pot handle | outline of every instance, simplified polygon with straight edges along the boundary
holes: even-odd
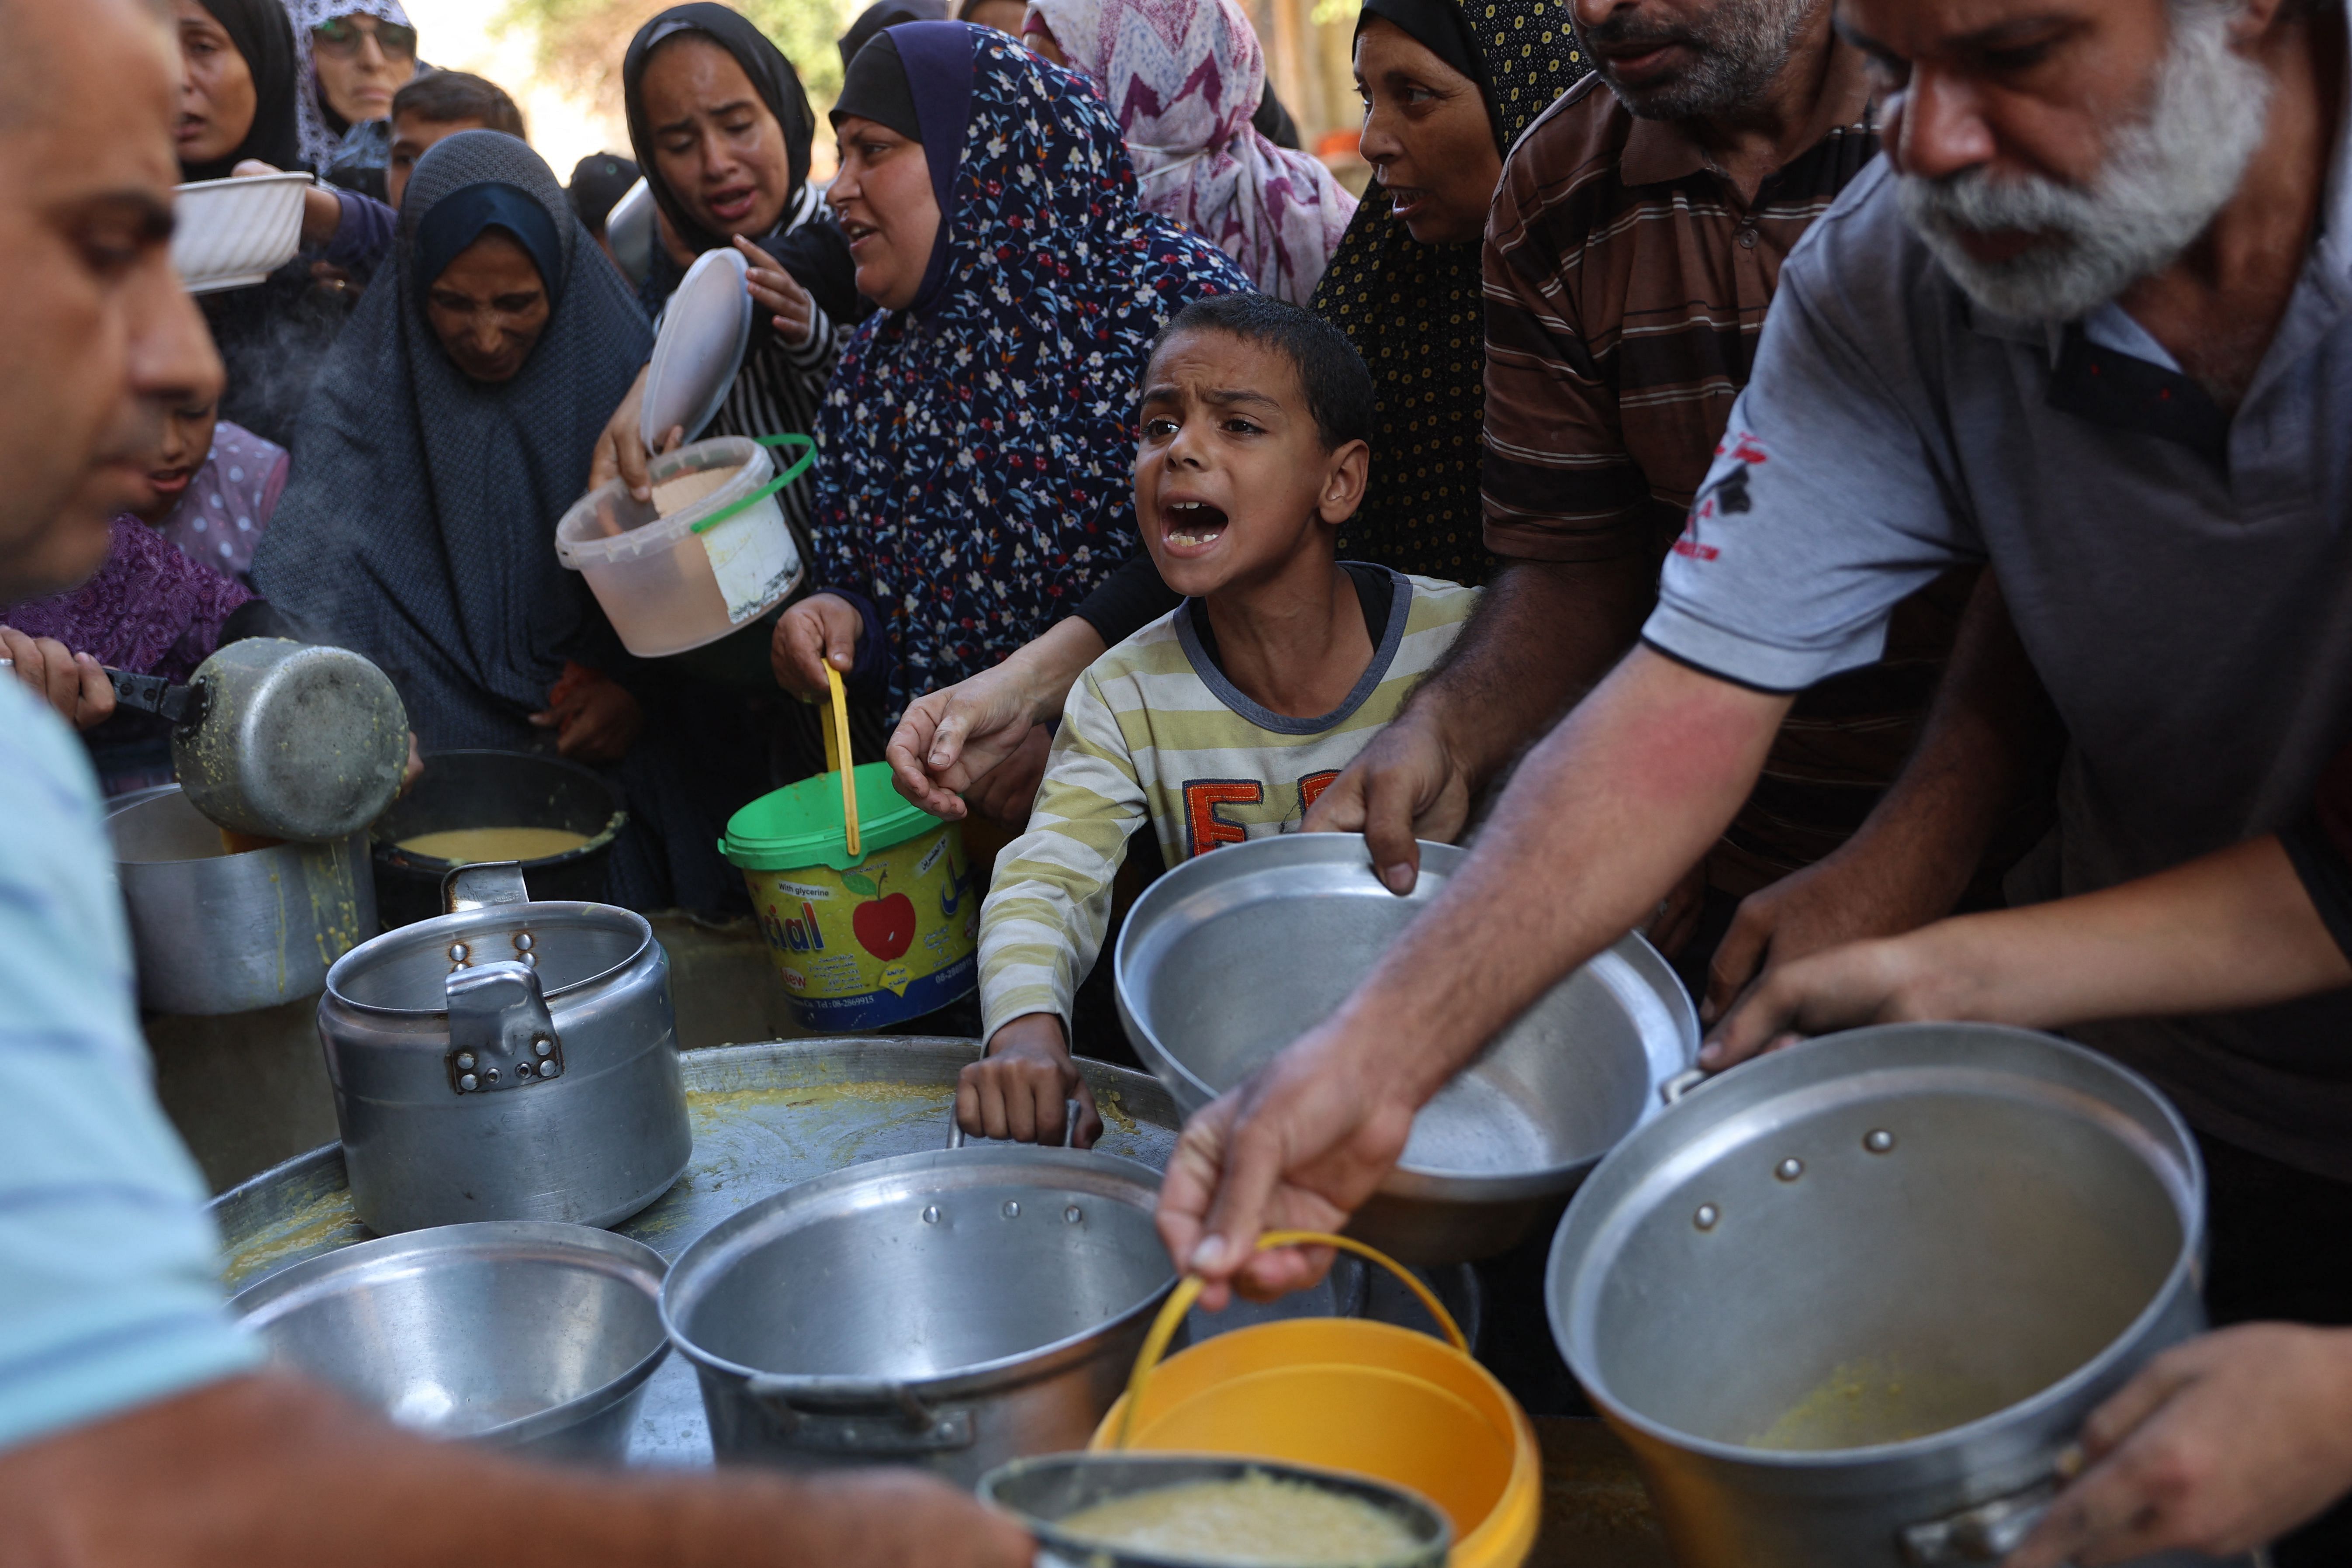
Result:
[[[1969,1507],[1939,1519],[1903,1528],[1898,1538],[1903,1560],[1915,1568],[1948,1568],[1960,1564],[1999,1563],[2021,1543],[2050,1509],[2061,1487],[2065,1466],[2063,1455],[2059,1471],[2021,1490]]]
[[[1711,1076],[1703,1068],[1693,1067],[1669,1078],[1660,1084],[1658,1093],[1663,1103],[1671,1107]]]
[[[939,1410],[928,1405],[907,1385],[893,1381],[830,1377],[784,1377],[755,1373],[745,1382],[745,1392],[786,1428],[794,1443],[805,1448],[845,1455],[883,1455],[947,1451],[969,1447],[974,1440],[970,1409]]]
[[[955,1107],[951,1101],[949,1112],[949,1131],[944,1147],[948,1150],[956,1150],[967,1146],[967,1135],[962,1129]],[[1079,1108],[1078,1102],[1073,1099],[1066,1101],[1065,1107],[1065,1131],[1076,1128]]]
[[[444,1062],[451,1089],[460,1095],[518,1089],[558,1078],[564,1070],[563,1043],[548,1010],[537,972],[529,963],[508,960],[464,965],[449,973],[445,981],[449,1044]]]
[[[1127,1448],[1137,1412],[1152,1374],[1205,1284],[1199,1274],[1185,1273],[1155,1320],[1139,1352],[1125,1392],[1118,1406],[1118,1423],[1109,1446],[1114,1451]],[[1263,1251],[1288,1246],[1323,1246],[1347,1252],[1386,1268],[1419,1300],[1454,1350],[1466,1357],[1471,1352],[1466,1338],[1446,1308],[1415,1275],[1381,1250],[1353,1237],[1305,1230],[1274,1230],[1261,1234],[1255,1250]]]
[[[442,886],[445,912],[454,914],[488,907],[526,903],[530,900],[520,861],[470,863],[457,866],[444,876]]]

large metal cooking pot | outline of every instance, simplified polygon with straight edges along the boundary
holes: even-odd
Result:
[[[1152,1226],[1158,1175],[1147,1167],[1101,1153],[1022,1145],[974,1146],[880,1159],[794,1185],[719,1224],[678,1256],[662,1298],[672,1340],[697,1366],[717,1456],[814,1466],[894,1462],[921,1465],[967,1487],[1008,1459],[1081,1447],[1118,1396],[1154,1313],[1174,1285],[1174,1271]]]
[[[354,1205],[362,1223],[381,1234],[474,1220],[535,1219],[611,1226],[653,1203],[685,1170],[693,1147],[677,1058],[667,956],[641,915],[604,904],[529,901],[519,866],[469,866],[448,878],[449,914],[385,933],[348,954],[331,968],[318,1014]]]
[[[436,1437],[460,1437],[545,1457],[622,1461],[646,1384],[669,1351],[657,1304],[666,1264],[649,1246],[588,1227],[530,1221],[445,1226],[364,1243],[286,1268],[236,1296],[231,1310],[268,1346],[273,1360],[341,1390],[402,1426]]]
[[[287,843],[231,854],[219,826],[198,811],[176,784],[110,802],[107,824],[136,953],[142,1006],[152,1012],[191,1015],[230,1014],[270,1006],[319,993],[331,964],[377,931],[373,891],[364,832],[331,844]]]
[[[1572,1200],[1550,1254],[1547,1304],[1559,1350],[1589,1395],[1638,1455],[1677,1560],[1688,1568],[1906,1568],[1997,1561],[2021,1538],[2055,1492],[2058,1458],[2089,1413],[2152,1354],[2200,1330],[2203,1173],[2189,1129],[2149,1084],[2101,1056],[2050,1037],[1985,1025],[1925,1024],[1869,1028],[1813,1040],[1708,1081],[1618,1147]]]
[[[1692,1067],[1699,1040],[1696,1012],[1668,964],[1640,936],[1631,934],[1554,986],[1419,1112],[1402,1162],[1349,1230],[1407,1263],[1453,1263],[1498,1255],[1547,1220],[1606,1152],[1661,1110],[1663,1086]],[[1450,845],[1422,843],[1422,872],[1412,895],[1398,898],[1374,876],[1363,837],[1349,834],[1297,834],[1240,843],[1192,859],[1154,882],[1131,909],[1116,946],[1116,996],[1130,1041],[1188,1115],[1235,1084],[1322,1020],[1381,962],[1443,963],[1443,952],[1404,952],[1393,945],[1433,900],[1467,852]]]

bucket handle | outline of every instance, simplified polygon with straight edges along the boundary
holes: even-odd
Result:
[[[1206,1285],[1203,1277],[1188,1271],[1177,1285],[1153,1323],[1139,1352],[1127,1386],[1119,1426],[1110,1447],[1125,1450],[1147,1385],[1180,1326]],[[1471,1352],[1468,1341],[1447,1309],[1420,1279],[1385,1253],[1354,1237],[1307,1230],[1277,1230],[1263,1233],[1255,1245],[1257,1252],[1290,1246],[1324,1246],[1346,1252],[1384,1268],[1409,1289],[1433,1318],[1453,1348],[1465,1356]]]
[[[801,455],[791,466],[769,483],[747,496],[689,525],[691,534],[699,535],[775,495],[803,474],[814,465],[815,442],[812,437],[795,433],[787,433],[755,438],[757,444],[765,447],[782,446],[790,443],[802,443]]]
[[[855,771],[848,720],[848,705],[841,673],[828,663],[825,668],[828,689],[827,710],[820,721],[826,753],[827,772],[839,777],[841,784],[846,854],[855,861],[862,856],[861,832],[856,802]]]

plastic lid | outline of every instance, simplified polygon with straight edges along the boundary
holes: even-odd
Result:
[[[694,439],[717,414],[742,363],[750,336],[753,308],[747,286],[749,266],[740,253],[730,247],[706,251],[690,268],[667,303],[650,365],[641,412],[640,432],[649,452],[672,427],[683,427],[687,440]]]
[[[740,809],[730,820],[719,850],[737,868],[752,870],[782,871],[822,865],[847,871],[862,862],[847,856],[843,823],[841,786],[835,774],[821,773],[761,797]],[[888,763],[874,761],[855,769],[863,848],[868,856],[943,825],[941,820],[905,799],[894,786]]]

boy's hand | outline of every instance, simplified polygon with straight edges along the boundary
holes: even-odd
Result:
[[[779,685],[808,700],[822,700],[828,693],[827,665],[845,674],[855,666],[857,643],[863,630],[863,620],[854,605],[837,595],[819,593],[792,605],[778,620],[772,640],[772,668]]]
[[[1065,1142],[1066,1102],[1075,1097],[1079,1107],[1076,1128],[1066,1130],[1071,1147],[1090,1148],[1102,1133],[1102,1122],[1089,1088],[1067,1052],[1060,1018],[1051,1014],[1030,1014],[1015,1019],[998,1029],[984,1058],[962,1068],[956,1097],[958,1121],[967,1135],[1060,1145]]]

